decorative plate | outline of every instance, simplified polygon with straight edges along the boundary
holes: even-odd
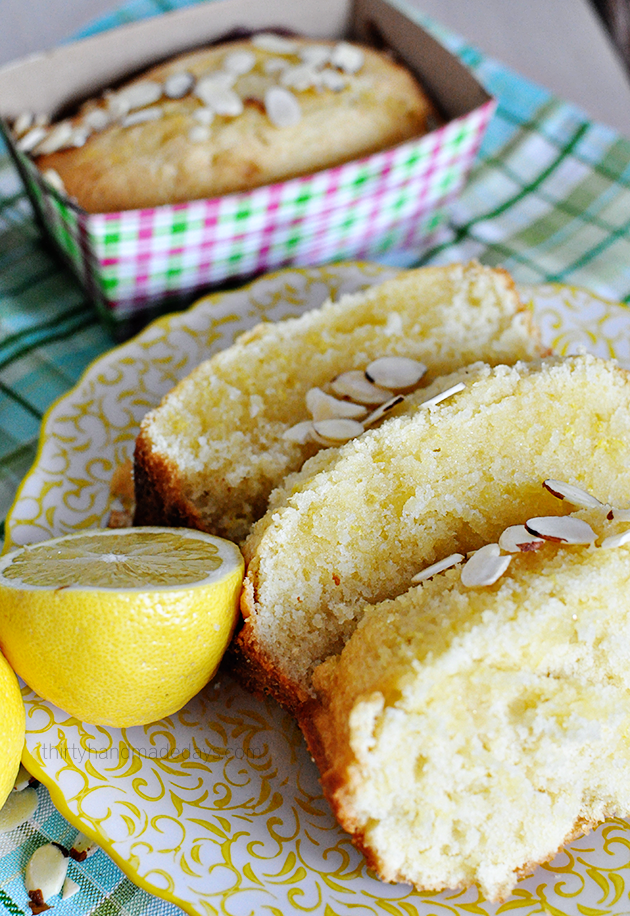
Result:
[[[329,916],[467,914],[495,914],[517,909],[524,914],[620,914],[629,912],[630,823],[614,818],[575,842],[520,883],[509,900],[500,906],[486,903],[476,890],[418,894],[405,885],[390,886],[375,878],[334,819],[320,791],[318,775],[293,720],[272,702],[257,701],[223,675],[177,714],[147,726],[120,730],[85,725],[23,688],[27,712],[26,767],[50,789],[54,802],[67,819],[98,841],[134,882],[197,916],[251,914],[325,913]],[[259,321],[285,318],[395,274],[395,269],[352,262],[315,269],[292,269],[269,275],[240,290],[207,296],[189,311],[157,320],[136,338],[96,360],[73,390],[56,402],[45,418],[37,460],[20,488],[7,523],[7,542],[16,546],[87,527],[104,526],[113,503],[110,485],[115,469],[131,456],[140,419],[178,379],[209,354],[232,343],[237,334]],[[532,306],[547,343],[563,354],[581,347],[630,367],[630,310],[579,289],[547,284],[521,290]]]

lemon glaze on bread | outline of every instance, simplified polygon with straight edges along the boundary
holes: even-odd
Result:
[[[390,420],[339,449],[328,449],[310,460],[271,495],[268,513],[255,525],[243,549],[248,568],[241,602],[245,621],[230,649],[234,671],[252,688],[268,691],[291,710],[312,696],[311,669],[342,648],[354,630],[365,605],[405,593],[417,570],[456,551],[465,553],[497,538],[505,526],[522,523],[524,515],[563,514],[563,508],[539,483],[549,476],[582,486],[606,503],[630,505],[630,483],[626,470],[630,461],[630,383],[628,374],[611,362],[584,355],[566,358],[554,357],[510,367],[473,366],[436,381],[426,392],[427,396],[462,379],[467,388],[431,410],[423,409]]]
[[[627,816],[630,807],[630,545],[612,548],[546,545],[536,552],[515,555],[506,573],[491,587],[466,589],[456,567],[395,599],[369,608],[342,653],[316,668],[313,678],[318,697],[303,710],[300,723],[321,771],[323,786],[339,820],[383,880],[409,882],[426,891],[476,884],[489,899],[505,899],[522,873],[551,858],[564,843],[609,815]]]
[[[231,42],[194,51],[152,68],[121,88],[147,83],[164,83],[169,77],[190,74],[199,81],[215,73],[225,73],[224,63],[228,57],[246,52],[256,58],[252,69],[236,75],[233,85],[226,85],[239,99],[243,109],[234,114],[216,114],[201,121],[199,112],[209,110],[193,88],[181,98],[158,97],[139,111],[160,113],[155,119],[135,121],[119,117],[89,135],[83,145],[38,155],[35,147],[36,164],[44,172],[51,169],[58,174],[66,190],[87,212],[100,213],[177,203],[243,191],[324,169],[382,150],[427,132],[436,121],[434,108],[410,71],[382,53],[362,46],[363,64],[355,73],[334,71],[341,81],[339,89],[309,86],[301,92],[290,86],[301,112],[298,122],[279,128],[267,116],[264,100],[267,90],[282,84],[279,71],[267,72],[272,60],[296,67],[302,64],[300,53],[312,46],[334,48],[334,43],[292,38],[296,53],[276,53],[254,45],[251,40]],[[119,88],[107,97],[86,103],[71,123],[78,132],[94,117],[94,112],[111,115]]]
[[[254,521],[265,512],[270,491],[317,451],[314,443],[301,444],[284,439],[285,430],[308,417],[304,397],[313,386],[325,386],[341,371],[364,367],[375,357],[390,354],[416,357],[429,367],[423,383],[479,358],[491,363],[509,363],[541,355],[542,348],[529,311],[522,306],[508,273],[471,264],[403,271],[398,276],[364,292],[346,295],[296,319],[262,324],[241,336],[234,345],[210,358],[174,388],[142,422],[135,453],[136,524],[187,525],[242,542]]]

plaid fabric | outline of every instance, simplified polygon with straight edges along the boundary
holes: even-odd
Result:
[[[427,20],[422,23],[469,65],[499,102],[465,193],[453,204],[438,241],[422,256],[422,263],[443,263],[477,256],[484,264],[503,265],[521,282],[559,281],[585,286],[609,298],[630,302],[630,142],[500,65]],[[0,515],[3,519],[20,481],[33,460],[41,417],[52,401],[70,388],[90,362],[113,344],[74,276],[47,247],[38,229],[13,165],[6,156],[0,158]],[[113,914],[174,916],[178,909],[136,888],[101,851],[83,865],[71,867],[82,892],[64,903],[55,903],[60,915]],[[0,905],[8,914],[28,913],[22,875],[31,850],[51,838],[64,844],[75,832],[54,810],[46,789],[39,787],[39,807],[31,823],[0,840]],[[134,0],[93,25],[86,34],[185,5],[187,0]],[[409,254],[389,253],[387,263],[412,264]]]
[[[92,914],[98,916],[182,916],[181,910],[142,891],[126,878],[101,850],[82,863],[69,861],[67,874],[79,887],[79,891],[66,901],[50,900],[59,916],[74,914]],[[77,833],[55,809],[48,793],[43,786],[38,786],[38,807],[30,822],[7,834],[0,834],[0,911],[15,916],[31,916],[24,884],[24,873],[28,860],[35,850],[46,843],[53,841],[70,848]]]

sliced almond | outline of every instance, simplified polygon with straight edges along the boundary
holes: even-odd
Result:
[[[58,172],[54,169],[50,168],[45,170],[42,174],[48,184],[60,193],[65,194],[66,190],[62,179]]]
[[[347,78],[336,70],[325,68],[320,75],[320,82],[321,86],[334,92],[339,92],[346,88],[348,84]]]
[[[18,116],[13,123],[12,127],[12,131],[15,137],[20,138],[33,126],[35,119],[33,112],[24,112]]]
[[[221,83],[214,78],[205,78],[198,82],[195,88],[195,94],[211,109],[218,115],[228,117],[236,117],[243,112],[243,101],[236,92]]]
[[[192,73],[185,71],[181,71],[172,74],[165,80],[164,87],[164,95],[171,99],[181,99],[193,90],[195,83],[195,78]]]
[[[422,402],[419,406],[424,407],[432,407],[438,404],[444,400],[465,389],[465,384],[461,382],[449,388]]]
[[[137,111],[133,111],[126,115],[121,121],[121,127],[126,128],[140,124],[160,120],[163,116],[164,112],[162,106],[155,106],[150,108],[145,108]]]
[[[319,44],[311,44],[303,47],[299,50],[299,56],[304,63],[312,67],[319,68],[323,67],[330,59],[332,51],[329,45]]]
[[[283,70],[280,75],[280,82],[282,86],[300,92],[305,91],[310,88],[316,87],[320,82],[320,75],[316,69],[306,64],[292,66]]]
[[[30,905],[33,913],[43,911],[42,903],[51,897],[60,893],[67,873],[68,858],[56,843],[48,843],[36,849],[27,863],[25,877],[25,885],[31,901]]]
[[[609,519],[615,519],[621,521],[630,521],[630,509],[624,509],[613,507],[610,512],[608,516]]]
[[[69,852],[69,856],[76,861],[80,862],[92,856],[99,848],[98,844],[80,831],[75,838]]]
[[[254,68],[256,61],[256,55],[250,51],[243,49],[244,50],[235,51],[226,55],[222,62],[222,69],[239,76],[249,73]]]
[[[17,143],[17,148],[21,151],[27,153],[33,151],[37,145],[43,141],[46,137],[48,132],[46,128],[42,126],[35,126],[25,134]]]
[[[132,111],[156,103],[162,96],[163,92],[163,88],[162,84],[155,81],[146,79],[120,90],[115,96],[118,102],[122,107],[126,107],[127,111]]]
[[[321,388],[316,387],[309,390],[306,395],[306,406],[313,420],[317,421],[327,419],[341,418],[362,419],[366,417],[367,409],[361,405],[346,401],[340,400],[323,392]]]
[[[11,792],[0,810],[0,834],[6,833],[17,828],[22,824],[27,822],[32,816],[37,808],[38,802],[37,792],[33,787],[27,786],[23,790]]]
[[[231,89],[237,81],[237,74],[224,70],[212,70],[205,73],[198,81],[195,87],[194,94],[199,96],[199,89],[203,92],[209,87],[212,89],[216,87],[226,88]]]
[[[106,106],[106,111],[110,121],[117,121],[123,118],[129,113],[130,109],[129,104],[125,98],[117,93],[106,91],[102,97]]]
[[[578,545],[583,544],[592,544],[596,538],[595,533],[589,524],[581,519],[569,516],[548,516],[528,519],[525,524],[526,529],[533,535],[554,542]]]
[[[530,533],[524,525],[516,525],[507,527],[502,533],[498,542],[500,548],[505,551],[511,553],[526,552],[536,550],[543,546],[545,542],[544,539],[539,538]]]
[[[630,542],[630,529],[626,530],[626,531],[604,538],[600,546],[603,548],[614,548],[622,546]]]
[[[459,553],[455,553],[425,568],[413,576],[411,580],[412,584],[417,584],[431,578],[439,573],[460,563],[465,557]]]
[[[361,49],[347,42],[339,42],[334,48],[331,54],[330,61],[332,65],[340,69],[346,73],[353,74],[359,71],[364,63],[364,54]]]
[[[273,125],[279,128],[286,128],[295,126],[301,121],[302,115],[300,104],[295,96],[288,89],[281,87],[271,87],[265,94],[264,101],[266,114]]]
[[[276,84],[270,76],[262,74],[258,72],[253,72],[239,78],[235,86],[235,90],[241,99],[246,100],[256,99],[264,103],[265,93]]]
[[[61,892],[62,901],[70,898],[79,892],[80,888],[78,884],[73,880],[69,877],[66,877],[63,884]]]
[[[72,135],[70,141],[70,146],[76,148],[84,146],[92,132],[90,128],[86,126],[75,126],[72,132]]]
[[[313,425],[311,421],[302,421],[285,430],[283,434],[283,438],[289,441],[298,443],[299,444],[304,444],[312,440]]]
[[[17,776],[16,777],[13,790],[19,792],[24,790],[30,785],[32,778],[30,774],[20,762]]]
[[[297,53],[299,45],[296,42],[271,32],[264,32],[256,34],[252,37],[251,42],[254,46],[262,50],[275,54],[283,54],[287,55]]]
[[[313,437],[316,442],[325,445],[336,445],[344,443],[363,433],[364,429],[363,425],[357,420],[342,418],[337,419],[331,419],[313,422]]]
[[[543,482],[543,487],[554,496],[562,500],[565,500],[576,507],[587,508],[607,508],[599,500],[583,489],[572,484],[554,479],[548,479]]]
[[[358,403],[375,406],[386,402],[393,396],[393,392],[376,385],[369,381],[361,370],[350,370],[337,376],[332,380],[331,385],[333,392],[341,397],[347,397]]]
[[[363,424],[366,428],[374,425],[382,419],[388,414],[397,406],[405,400],[404,396],[399,394],[394,396],[383,404],[379,406],[374,410],[364,419]]]
[[[211,106],[217,115],[225,117],[238,117],[244,110],[242,100],[237,93],[230,89],[225,89],[216,93]]]
[[[411,388],[417,385],[427,371],[427,367],[422,363],[412,358],[397,356],[385,356],[372,361],[366,368],[365,373],[368,380],[377,385],[397,391]]]
[[[45,139],[36,147],[36,155],[48,155],[70,146],[73,132],[73,127],[70,121],[63,121],[58,124],[49,131]]]
[[[462,569],[461,580],[464,587],[476,587],[492,585],[502,576],[507,569],[512,559],[511,555],[505,556],[501,555],[499,544],[489,544],[475,551]]]
[[[193,113],[192,116],[196,121],[203,125],[208,126],[214,120],[215,114],[211,108],[206,107],[197,108]]]
[[[82,118],[83,124],[93,131],[100,131],[106,128],[111,123],[110,115],[105,108],[93,108],[84,114]]]

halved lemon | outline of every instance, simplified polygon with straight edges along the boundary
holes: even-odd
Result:
[[[24,743],[25,729],[25,711],[17,679],[5,658],[0,653],[0,809],[12,790],[19,766]]]
[[[177,711],[213,677],[236,626],[244,563],[239,548],[231,542],[195,530],[151,527],[89,530],[21,548],[0,558],[0,646],[16,672],[38,694],[85,723],[121,727],[145,724]]]

